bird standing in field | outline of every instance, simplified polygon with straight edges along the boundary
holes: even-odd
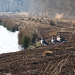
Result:
[[[59,36],[58,34],[57,39],[60,43],[66,42],[67,41],[63,36],[62,38],[60,34]]]
[[[41,44],[44,46],[48,46],[48,43],[45,41],[43,36],[41,36]]]
[[[56,44],[60,43],[58,40],[54,39],[54,35],[53,34],[51,41],[52,44]]]

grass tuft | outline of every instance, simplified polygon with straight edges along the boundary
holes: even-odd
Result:
[[[21,44],[24,48],[25,49],[29,47],[30,46],[34,45],[36,42],[37,37],[38,39],[38,33],[37,29],[30,25],[27,26],[22,30],[19,32],[19,37],[18,35],[19,40],[19,44]]]
[[[50,25],[53,25],[51,26],[56,25],[56,22],[55,21],[51,19],[50,21]]]
[[[53,55],[53,51],[44,51],[43,55],[44,53],[44,56],[49,56]]]

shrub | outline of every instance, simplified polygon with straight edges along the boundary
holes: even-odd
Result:
[[[22,47],[23,47],[25,48],[23,49],[28,48],[30,41],[30,37],[26,36],[24,38]]]
[[[2,19],[1,23],[5,28],[6,20],[6,19]]]
[[[14,32],[14,30],[15,32],[17,28],[16,27],[15,23],[13,19],[2,19],[2,20],[1,24],[9,30]]]
[[[32,43],[35,43],[36,39],[38,36],[35,32],[32,37]]]
[[[51,19],[50,21],[50,25],[56,25],[55,21]]]
[[[7,30],[13,31],[14,30],[15,32],[15,27],[14,29],[15,25],[15,24],[13,20],[11,19],[7,19],[5,26],[9,29]]]
[[[21,46],[24,47],[24,49],[28,48],[29,46],[34,45],[36,40],[38,36],[38,33],[36,28],[30,25],[26,26],[23,30],[20,31],[18,36],[19,40],[19,44],[23,45]]]
[[[74,23],[73,21],[72,26],[75,27],[75,22]]]

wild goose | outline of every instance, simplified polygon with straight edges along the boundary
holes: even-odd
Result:
[[[47,46],[48,44],[44,39],[42,35],[41,39],[41,43],[43,46]]]
[[[63,37],[60,36],[62,35],[58,35],[57,38],[58,41],[62,43],[68,41]]]
[[[54,35],[53,34],[51,41],[52,44],[56,44],[60,43],[58,40],[54,39]]]

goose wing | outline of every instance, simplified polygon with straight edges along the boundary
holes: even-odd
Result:
[[[44,39],[43,41],[43,45],[48,45],[48,44]]]
[[[61,37],[60,41],[63,42],[68,41],[65,39],[67,38]]]
[[[54,44],[56,44],[61,43],[55,39],[51,42]]]

